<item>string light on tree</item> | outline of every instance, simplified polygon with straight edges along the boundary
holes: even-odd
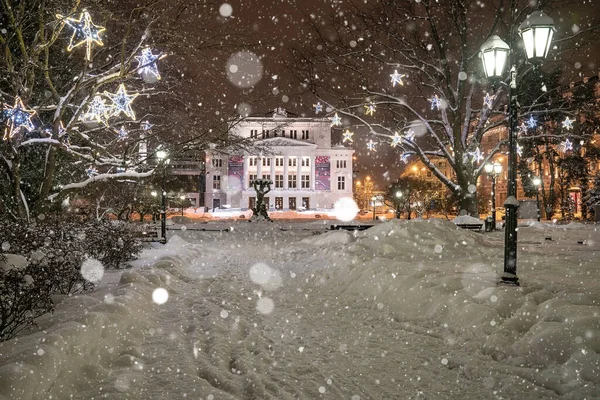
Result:
[[[369,152],[376,152],[377,150],[375,148],[376,144],[371,140],[367,143],[367,148]]]
[[[408,158],[412,154],[404,152],[406,153],[401,154],[400,158],[402,162],[404,162],[406,165],[408,162]]]
[[[391,146],[394,147],[395,147],[399,144],[400,144],[402,140],[402,136],[395,132],[393,137],[392,138]]]
[[[490,96],[489,92],[488,94],[487,92],[486,94],[483,101],[485,106],[490,109],[492,108],[492,104],[495,97],[496,96]]]
[[[519,130],[518,135],[525,135],[527,133],[528,127],[524,122],[518,127]]]
[[[428,100],[431,104],[431,110],[438,109],[439,111],[441,104],[441,100],[437,94],[435,96]]]
[[[144,121],[140,124],[142,130],[146,131],[150,130],[153,126],[153,124],[150,124],[148,120]]]
[[[105,31],[104,27],[93,24],[90,14],[85,9],[80,15],[78,19],[63,16],[59,14],[56,15],[57,18],[62,20],[74,30],[70,40],[67,50],[70,51],[75,48],[85,44],[86,48],[86,60],[91,60],[91,50],[93,45],[104,46],[100,35]]]
[[[366,108],[365,113],[366,115],[370,115],[372,116],[374,114],[376,107],[374,103],[370,103],[370,104],[363,106]]]
[[[537,119],[534,118],[533,115],[530,115],[529,119],[526,122],[529,129],[534,129],[536,128],[538,123]]]
[[[467,153],[472,157],[472,161],[473,163],[478,162],[484,159],[484,157],[478,146],[474,152]]]
[[[121,113],[123,113],[127,116],[133,120],[135,120],[135,114],[131,107],[133,100],[140,94],[136,93],[129,95],[127,92],[124,84],[120,84],[118,89],[116,93],[104,92],[106,96],[110,98],[113,103],[111,109],[111,116],[117,116]]]
[[[123,125],[122,125],[118,131],[117,132],[119,141],[120,140],[125,140],[128,136],[128,132]]]
[[[342,121],[342,119],[338,116],[337,112],[332,118],[332,122],[331,125],[334,126],[340,126]]]
[[[562,146],[563,152],[572,151],[573,149],[573,143],[567,138],[562,144]]]
[[[157,61],[165,57],[166,55],[160,53],[158,54],[153,54],[151,48],[144,48],[141,53],[141,55],[135,57],[138,62],[138,74],[140,74],[145,82],[149,83],[153,83],[161,79],[160,73],[159,73]]]
[[[404,74],[399,74],[397,70],[394,70],[394,73],[389,76],[393,79],[391,79],[392,86],[395,87],[396,84],[403,86],[404,84],[402,80],[402,78],[406,77],[406,75]]]
[[[106,123],[106,122],[110,116],[110,107],[106,105],[106,101],[100,95],[96,95],[88,105],[88,109],[80,118],[85,122],[89,122]]]
[[[415,135],[416,135],[414,131],[411,129],[409,129],[409,130],[405,132],[404,137],[405,140],[410,141],[414,141]]]
[[[10,139],[15,135],[23,130],[30,131],[34,129],[35,127],[31,119],[35,115],[35,111],[26,109],[20,97],[16,96],[14,105],[12,106],[5,104],[2,114],[2,118],[6,125],[3,139],[6,140]]]
[[[91,178],[97,175],[98,175],[98,173],[97,169],[92,166],[89,166],[86,171],[86,174]]]
[[[562,123],[562,127],[566,129],[567,130],[572,130],[573,126],[573,120],[570,120],[569,117],[566,117],[564,121]]]
[[[321,103],[319,102],[316,103],[318,104],[313,104],[313,106],[315,109],[315,114],[318,114],[323,111],[323,107]]]
[[[522,146],[520,146],[517,142],[516,147],[516,151],[518,156],[521,157],[522,155]]]
[[[348,130],[350,129],[346,129],[345,133],[344,131],[343,134],[343,142],[350,141],[348,142],[353,142],[353,141],[352,137],[354,133],[350,131]]]

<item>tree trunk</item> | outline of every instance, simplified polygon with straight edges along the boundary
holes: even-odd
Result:
[[[56,163],[56,150],[53,145],[48,149],[48,153],[47,162],[45,168],[45,173],[43,182],[39,194],[39,198],[36,204],[36,213],[40,212],[46,207],[48,202],[48,198],[52,185],[54,179]]]

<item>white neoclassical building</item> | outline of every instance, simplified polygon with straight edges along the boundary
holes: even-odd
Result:
[[[248,117],[236,127],[236,134],[256,141],[257,149],[255,154],[224,155],[207,151],[205,205],[210,208],[236,208],[247,209],[253,207],[256,197],[252,184],[253,180],[259,178],[273,180],[271,191],[267,194],[269,210],[330,209],[338,199],[353,196],[352,190],[353,150],[342,145],[333,147],[331,143],[331,121],[327,118],[291,117],[282,109],[276,109],[271,115],[260,117]]]

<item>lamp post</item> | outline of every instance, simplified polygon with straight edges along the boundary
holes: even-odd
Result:
[[[184,214],[184,203],[185,197],[184,195],[180,195],[181,205],[181,215],[183,218]]]
[[[485,172],[491,177],[492,183],[491,198],[492,196],[492,222],[493,220],[492,230],[496,230],[496,180],[502,171],[503,167],[499,162],[495,161],[494,163],[487,163],[484,167]]]
[[[397,200],[396,201],[396,215],[397,219],[400,219],[401,212],[400,211],[400,203],[402,196],[403,198],[403,194],[399,189],[397,192],[396,190],[395,196]]]
[[[508,115],[509,119],[508,140],[509,153],[508,162],[507,198],[504,204],[506,211],[505,244],[504,255],[504,271],[500,281],[507,284],[519,285],[517,274],[517,209],[519,205],[516,195],[516,174],[517,170],[516,163],[517,108],[517,93],[516,66],[513,59],[513,64],[510,70]],[[528,60],[535,65],[541,62],[547,56],[555,29],[552,19],[541,11],[536,11],[526,17],[525,21],[519,26],[518,31],[523,40]],[[480,53],[486,77],[496,81],[502,78],[510,57],[511,47],[496,35],[492,35],[480,48]]]
[[[376,202],[377,198],[376,196],[372,196],[371,199],[373,206],[373,221],[377,220],[376,219]]]
[[[536,199],[537,217],[537,221],[540,222],[541,218],[541,213],[539,197],[539,189],[541,184],[541,180],[538,176],[533,178],[533,183],[536,188]]]
[[[168,154],[165,150],[159,150],[156,154],[157,158],[163,163],[162,186],[162,198],[161,221],[161,235],[162,239],[166,241],[166,165],[171,161],[167,158]]]

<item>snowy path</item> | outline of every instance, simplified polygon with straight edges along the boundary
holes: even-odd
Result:
[[[241,224],[231,233],[182,232],[163,249],[146,254],[135,271],[125,272],[116,288],[105,287],[93,295],[107,302],[106,291],[113,290],[109,306],[91,296],[82,297],[95,317],[81,318],[67,306],[54,319],[85,323],[67,331],[60,323],[51,336],[73,341],[73,352],[59,358],[47,358],[45,364],[82,365],[53,375],[46,370],[33,368],[30,375],[5,373],[22,395],[5,398],[66,398],[67,394],[76,399],[391,399],[537,399],[588,400],[600,398],[600,272],[598,235],[595,229],[553,230],[551,243],[543,239],[550,233],[530,228],[522,230],[519,262],[523,288],[502,288],[494,284],[501,266],[501,232],[485,235],[458,230],[448,223],[415,222],[407,224],[383,224],[361,233],[326,232],[317,224],[314,229],[281,231],[276,224],[261,228]],[[155,287],[165,287],[170,294],[167,303],[158,306],[149,300]],[[20,343],[26,350],[44,336],[40,331]],[[121,315],[99,315],[108,306],[119,308]],[[0,400],[4,400],[2,386],[4,370],[0,362]],[[58,349],[46,346],[46,354],[57,354]],[[37,363],[30,357],[18,367]],[[67,304],[79,304],[82,300],[73,297]],[[588,241],[585,246],[576,244],[579,239]],[[48,385],[33,384],[41,379]]]

